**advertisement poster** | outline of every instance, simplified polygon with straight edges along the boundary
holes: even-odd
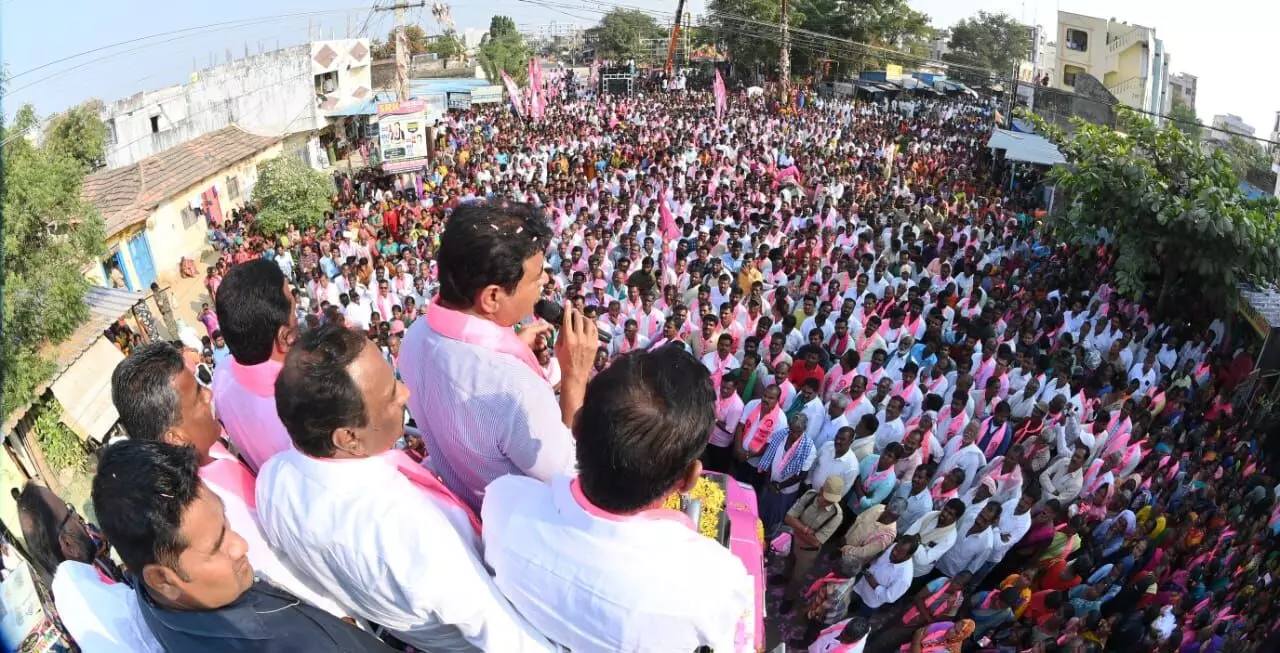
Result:
[[[502,101],[503,97],[503,87],[496,85],[491,85],[473,88],[470,93],[470,100],[471,104],[477,104],[496,103]]]
[[[380,159],[386,172],[415,169],[421,166],[429,154],[428,150],[429,128],[425,113],[426,105],[422,100],[413,99],[401,102],[380,103],[377,108]]]

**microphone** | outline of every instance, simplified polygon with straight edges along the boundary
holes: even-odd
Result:
[[[559,304],[546,299],[539,299],[534,306],[534,314],[545,321],[559,328],[563,328],[564,311],[563,307]],[[598,338],[601,343],[606,344],[611,343],[612,335],[602,330],[598,330]]]

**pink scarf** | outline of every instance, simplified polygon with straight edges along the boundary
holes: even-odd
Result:
[[[380,455],[389,462],[412,483],[432,498],[465,513],[477,537],[481,537],[481,522],[477,515],[467,505],[463,503],[432,473],[408,456],[405,451],[398,449],[393,449]]]
[[[720,388],[721,382],[724,375],[728,370],[729,365],[733,360],[732,355],[721,358],[718,353],[713,351],[715,355],[715,363],[716,367],[711,376],[714,388],[718,394]]]
[[[548,378],[532,351],[512,330],[467,314],[442,307],[436,299],[426,308],[425,316],[431,328],[445,337],[509,355],[523,362],[544,380]]]
[[[755,408],[743,423],[744,431],[744,447],[749,453],[760,450],[776,429],[782,415],[781,401],[770,413],[761,418],[760,414],[763,403],[757,404]]]

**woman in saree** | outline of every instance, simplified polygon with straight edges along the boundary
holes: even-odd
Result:
[[[931,624],[920,628],[916,633],[911,643],[905,644],[899,649],[901,653],[960,653],[965,642],[973,633],[975,629],[974,620],[964,619],[954,622],[944,621]]]

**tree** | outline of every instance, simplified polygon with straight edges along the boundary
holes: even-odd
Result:
[[[1203,131],[1203,124],[1198,118],[1193,108],[1179,99],[1174,99],[1168,117],[1171,125],[1180,131],[1192,141],[1197,142],[1202,141]]]
[[[865,67],[879,66],[897,59],[886,60],[866,45],[895,49],[929,34],[929,16],[910,8],[905,0],[862,0],[855,2],[840,0],[794,0],[789,9],[789,24],[794,29],[815,32],[848,42],[824,41],[798,32],[793,39],[792,55],[794,71],[810,69],[816,59],[826,58],[855,63]],[[776,0],[708,0],[709,21],[718,41],[726,45],[734,61],[752,64],[761,63],[772,67],[778,60],[780,35],[776,25],[781,18],[780,5]]]
[[[1114,239],[1116,285],[1119,291],[1132,297],[1155,292],[1158,314],[1166,314],[1176,293],[1225,300],[1235,295],[1236,282],[1250,275],[1273,280],[1280,271],[1280,226],[1275,217],[1280,204],[1272,197],[1254,201],[1246,199],[1224,154],[1209,154],[1180,130],[1168,125],[1160,128],[1130,109],[1118,107],[1116,129],[1074,120],[1075,129],[1069,137],[1032,114],[1024,114],[1057,142],[1069,165],[1055,167],[1049,176],[1071,199],[1058,227],[1059,235],[1069,243],[1094,244],[1102,228]]]
[[[1242,180],[1255,178],[1259,176],[1266,176],[1270,174],[1271,160],[1257,142],[1232,133],[1227,141],[1219,146],[1219,150],[1226,158],[1233,171]]]
[[[455,31],[450,29],[426,43],[426,52],[435,54],[442,59],[446,61],[453,58],[462,56],[465,52],[465,47]]]
[[[259,210],[254,222],[256,229],[266,235],[276,235],[292,225],[302,228],[322,225],[324,212],[330,209],[333,186],[327,175],[308,166],[297,156],[283,155],[260,164],[258,180],[253,188],[253,199]]]
[[[1007,76],[1017,64],[1026,58],[1031,44],[1027,27],[1021,24],[1008,14],[980,11],[974,16],[960,21],[951,28],[948,46],[951,51],[943,58],[956,63],[984,68],[1000,76]]]
[[[518,30],[513,19],[504,15],[494,15],[491,19],[490,27],[487,33],[489,37],[495,39],[511,35],[518,34]]]
[[[752,67],[762,63],[766,70],[774,70],[779,60],[779,29],[771,26],[779,22],[781,15],[781,4],[776,0],[707,0],[709,26],[716,41],[724,45],[728,55],[735,63]],[[804,21],[804,14],[793,6],[789,9],[789,19],[791,27],[799,27]]]
[[[90,315],[83,299],[89,285],[83,271],[105,255],[105,226],[96,209],[80,197],[88,162],[102,160],[104,139],[70,142],[78,134],[96,135],[105,129],[93,111],[76,111],[65,121],[51,120],[49,136],[40,148],[27,138],[39,126],[33,107],[27,105],[18,110],[11,127],[0,124],[0,209],[3,215],[4,256],[3,261],[3,324],[0,340],[3,353],[3,393],[2,412],[5,417],[20,406],[35,399],[34,389],[55,371],[44,348],[67,339]]]
[[[518,83],[523,83],[527,75],[526,65],[530,54],[522,36],[517,30],[513,20],[507,16],[496,15],[491,20],[489,32],[484,36],[478,52],[478,59],[488,80],[493,83],[501,83],[501,72],[505,71]]]
[[[102,109],[101,101],[94,99],[72,108],[50,119],[44,130],[43,137],[45,147],[66,155],[79,162],[83,172],[86,174],[105,165],[104,157],[108,133],[108,129],[99,116]]]
[[[587,30],[584,36],[588,42],[595,44],[597,57],[617,59],[635,58],[639,56],[642,39],[652,39],[664,37],[668,32],[659,26],[651,15],[641,10],[615,8],[602,17],[600,24]]]

